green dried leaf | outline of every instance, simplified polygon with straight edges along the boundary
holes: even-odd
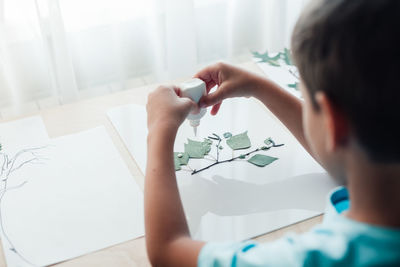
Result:
[[[257,52],[253,53],[254,56],[263,60],[273,60],[275,61],[279,59],[280,58],[280,54],[279,53],[274,56],[270,56],[267,50],[265,53],[261,54]]]
[[[193,140],[188,138],[187,141],[188,139],[188,144],[191,145],[201,145],[203,142]]]
[[[271,60],[267,60],[266,63],[268,63],[272,66],[279,67],[280,65],[277,61]]]
[[[182,165],[187,165],[187,164],[189,160],[189,154],[185,152],[184,153],[180,152],[174,152],[174,160],[177,159],[181,166]],[[181,158],[180,156],[181,154]]]
[[[273,66],[279,67],[280,65],[278,62],[278,61],[281,56],[281,54],[279,53],[275,56],[270,56],[267,50],[264,54],[261,54],[257,52],[253,52],[254,57],[255,57],[261,60],[258,62],[263,62],[268,63]]]
[[[264,139],[264,143],[268,146],[274,145],[274,142],[270,136],[269,139],[268,137],[265,141]]]
[[[216,140],[221,140],[220,136],[214,133],[211,134],[213,135],[218,139]]]
[[[219,146],[219,149],[222,150],[223,148],[223,146]]]
[[[203,146],[199,146],[187,144],[184,144],[184,148],[185,152],[189,155],[190,158],[203,158],[205,154],[205,152]]]
[[[188,140],[188,144],[184,144],[185,151],[189,156],[191,158],[203,158],[204,156],[205,155],[209,153],[211,149],[211,145],[208,140],[207,142],[206,140],[202,142],[196,141],[189,139]]]
[[[207,142],[203,142],[203,146],[205,153],[206,156],[211,150],[211,144],[210,144]]]
[[[241,159],[245,159],[246,155],[244,154],[242,154],[238,157]]]
[[[280,56],[279,52],[278,54],[272,57],[269,57],[269,60],[275,61],[279,60]]]
[[[174,163],[175,171],[177,171],[181,170],[180,163],[178,159],[174,157]]]
[[[224,138],[227,138],[225,139],[232,137],[232,133],[228,132],[227,132],[223,134]]]
[[[293,65],[291,58],[291,54],[289,49],[285,48],[284,47],[284,51],[285,52],[281,53],[283,59],[287,65]]]
[[[206,142],[211,145],[213,142],[212,140],[206,138],[205,137],[204,142]]]
[[[290,88],[292,88],[298,91],[300,90],[299,87],[299,83],[296,82],[292,84],[288,84],[286,85]]]
[[[189,154],[185,152],[184,153],[180,152],[174,152],[174,161],[175,171],[177,171],[181,170],[181,165],[187,165],[189,160]]]
[[[260,154],[257,154],[253,156],[247,161],[257,166],[262,167],[263,167],[272,163],[273,162],[279,158],[277,158],[268,156]]]
[[[251,147],[251,143],[246,130],[246,132],[230,137],[226,142],[229,147],[234,150],[245,149]]]

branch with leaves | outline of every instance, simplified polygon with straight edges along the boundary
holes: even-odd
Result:
[[[257,62],[262,62],[270,64],[272,66],[278,67],[282,65],[282,63],[283,63],[289,66],[294,66],[291,56],[291,53],[289,49],[285,48],[284,49],[284,50],[279,52],[275,55],[273,56],[272,57],[268,51],[264,52],[266,53],[252,52],[252,53],[254,57],[259,59],[260,61]]]
[[[231,162],[237,160],[243,160],[247,158],[251,155],[257,152],[271,150],[269,149],[283,146],[285,144],[276,144],[271,138],[267,138],[264,142],[264,145],[251,151],[228,159],[220,160],[220,151],[224,148],[221,144],[224,139],[226,143],[233,151],[238,150],[249,149],[251,146],[251,142],[246,132],[237,135],[233,135],[229,132],[223,133],[223,138],[214,133],[206,138],[202,142],[189,139],[187,143],[184,146],[184,152],[174,152],[174,160],[175,170],[178,171],[182,169],[181,166],[187,166],[191,171],[192,175],[210,168],[216,165]],[[215,142],[216,153],[216,157],[212,157],[213,163],[203,168],[197,170],[190,168],[188,164],[190,159],[201,159],[208,155],[214,142]],[[256,154],[246,160],[250,163],[259,167],[265,167],[279,158],[272,157],[262,154]]]
[[[290,88],[292,88],[298,91],[299,90],[299,76],[298,72],[293,63],[293,62],[290,50],[288,48],[284,48],[284,50],[279,52],[276,55],[272,56],[268,51],[264,52],[266,53],[252,52],[253,56],[257,59],[259,59],[258,63],[266,63],[270,65],[271,66],[278,67],[285,66],[289,67],[289,71],[292,76],[296,78],[297,82],[292,83],[286,85]]]

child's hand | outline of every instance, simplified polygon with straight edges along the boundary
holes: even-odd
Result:
[[[253,95],[253,91],[256,86],[254,82],[258,77],[251,73],[236,67],[223,63],[219,63],[206,67],[194,76],[206,82],[207,88],[207,93],[216,85],[218,85],[218,89],[214,92],[203,97],[199,102],[200,107],[204,107],[213,106],[211,113],[213,115],[217,114],[218,111],[223,100],[227,98],[238,97],[242,97],[244,96],[249,97]]]
[[[154,131],[176,131],[191,110],[197,108],[197,104],[188,98],[179,97],[181,93],[179,88],[171,86],[159,86],[156,90],[149,94],[146,109],[147,107],[147,121],[149,132]]]

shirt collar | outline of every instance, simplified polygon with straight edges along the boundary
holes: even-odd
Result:
[[[330,215],[337,215],[349,209],[350,205],[349,193],[348,192],[347,188],[343,186],[341,186],[334,189],[328,194],[327,205],[325,213],[325,217],[330,217]]]

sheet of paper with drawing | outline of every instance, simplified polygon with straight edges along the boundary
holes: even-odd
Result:
[[[2,176],[1,221],[1,237],[8,266],[45,266],[69,259],[107,247],[144,235],[143,210],[143,195],[103,127],[100,127],[80,133],[39,142],[32,140],[15,156],[9,156],[10,162],[5,164],[7,175]]]
[[[9,122],[0,123],[0,143],[2,146],[2,151],[5,152],[5,151],[9,154],[14,154],[20,150],[32,144],[32,142],[38,142],[49,139],[45,126],[40,116],[35,116]]]
[[[196,137],[186,121],[178,131],[174,149],[175,160],[179,159],[179,167],[176,172],[181,196],[192,236],[197,239],[208,241],[244,240],[303,220],[321,214],[324,208],[326,194],[337,185],[304,149],[290,133],[276,118],[269,114],[261,104],[253,99],[231,99],[224,102],[217,116],[207,115],[203,118]],[[146,163],[146,112],[143,106],[129,105],[113,109],[107,114],[121,136],[140,169],[144,172]],[[204,154],[188,159],[184,152]],[[207,167],[216,162],[216,158],[221,161],[237,158],[237,159]],[[206,150],[201,150],[201,146],[194,141],[203,143]],[[284,146],[272,147],[271,139],[275,144]],[[194,146],[198,146],[198,150],[190,151]],[[213,139],[216,134],[222,141]],[[243,140],[245,132],[249,140]],[[193,174],[194,170],[203,170]],[[254,149],[260,149],[253,153]],[[217,146],[222,148],[217,150]]]

